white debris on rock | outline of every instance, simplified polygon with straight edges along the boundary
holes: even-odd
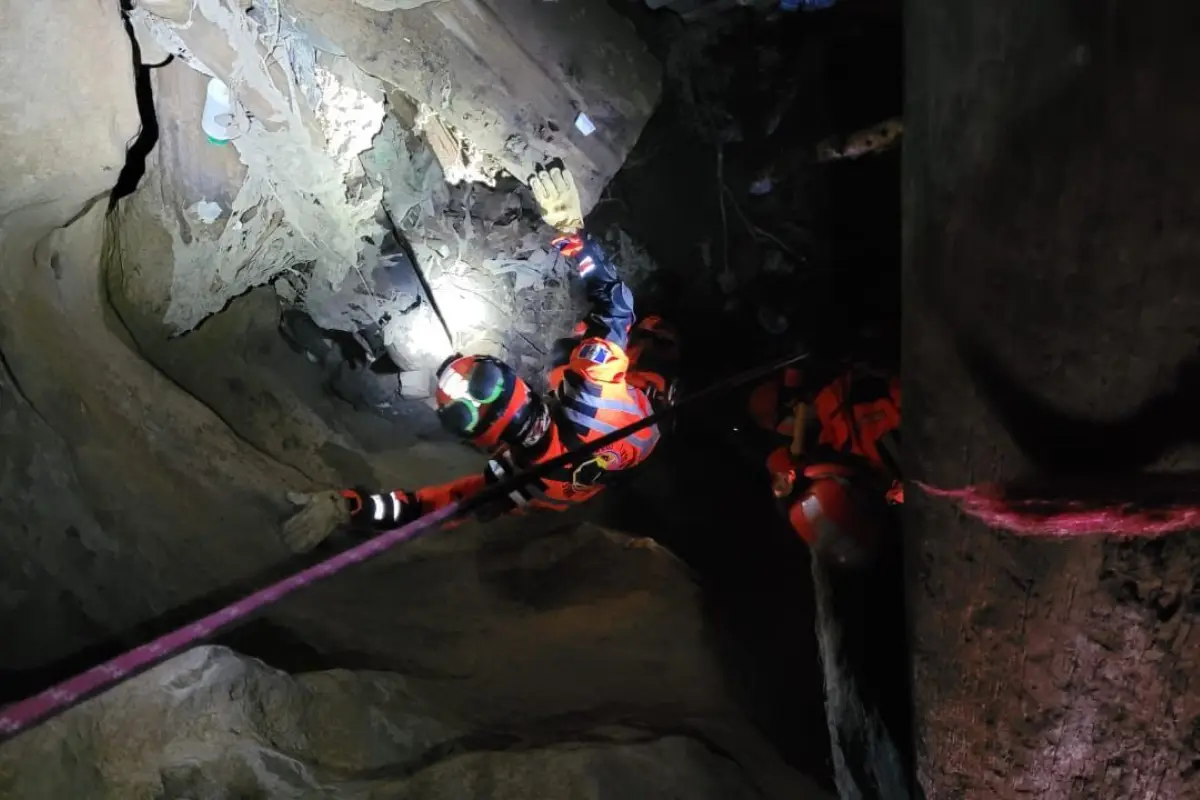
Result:
[[[433,396],[434,378],[434,371],[427,369],[401,372],[399,381],[401,396],[410,399],[421,399]]]
[[[541,290],[551,278],[566,278],[565,262],[557,252],[544,244],[544,240],[535,233],[527,233],[521,240],[520,245],[512,253],[484,260],[481,264],[485,270],[496,275],[512,275],[514,279],[513,290],[515,294],[527,290]]]
[[[428,147],[411,147],[407,141],[409,135],[394,116],[388,114],[374,139],[371,148],[361,154],[360,160],[370,179],[383,187],[383,202],[399,225],[406,229],[420,224],[420,220],[432,217],[445,206],[449,198],[449,191],[442,171],[434,155]]]
[[[420,103],[414,130],[425,135],[441,167],[445,182],[452,185],[464,183],[478,183],[489,187],[495,185],[494,177],[500,169],[500,165],[467,142],[461,140],[432,107]]]
[[[219,203],[207,200],[200,200],[188,209],[199,221],[205,224],[213,224],[221,215],[222,209]]]
[[[196,0],[190,20],[182,25],[148,14],[147,26],[164,47],[201,72],[219,77],[229,85],[236,102],[232,143],[248,170],[226,223],[218,238],[184,235],[170,211],[164,208],[162,222],[174,239],[172,289],[165,321],[177,334],[189,331],[237,296],[300,264],[310,265],[312,280],[338,286],[359,259],[361,237],[377,230],[374,218],[382,193],[359,179],[363,175],[357,156],[369,147],[384,118],[382,86],[345,59],[317,51],[275,11],[269,11],[261,27],[230,0]]]
[[[586,113],[580,112],[576,118],[574,124],[581,134],[586,137],[591,135],[596,131],[596,127],[590,118]]]
[[[326,138],[326,149],[336,160],[340,169],[346,173],[361,172],[360,154],[370,149],[376,136],[380,133],[385,114],[385,109],[380,83],[357,68],[347,58],[318,58],[314,68],[314,83],[319,101],[316,111]]]
[[[392,359],[404,370],[436,367],[451,352],[491,340],[512,353],[543,359],[557,337],[565,335],[586,309],[564,262],[549,244],[550,234],[532,215],[528,196],[495,187],[499,165],[441,119],[432,105],[387,95],[398,107],[389,114],[382,85],[345,58],[316,47],[292,18],[271,4],[256,5],[248,14],[233,0],[197,0],[189,21],[182,25],[141,12],[162,46],[202,73],[214,75],[229,85],[235,102],[232,144],[247,171],[240,187],[209,226],[182,230],[179,218],[164,207],[159,220],[172,237],[172,273],[165,322],[176,334],[186,333],[248,289],[288,276],[286,302],[301,306],[321,328],[352,331],[379,324]],[[433,291],[432,303],[419,286],[402,293],[389,291],[385,277],[404,269],[383,269],[381,247],[388,221],[379,213],[381,206],[411,247],[414,264]],[[623,233],[611,242],[625,278],[635,286],[654,265]],[[533,333],[521,333],[513,320],[527,323]],[[189,208],[207,198],[185,198]]]

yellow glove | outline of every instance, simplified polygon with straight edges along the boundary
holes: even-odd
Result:
[[[548,170],[540,170],[529,178],[529,184],[546,223],[563,233],[574,233],[583,228],[581,203],[574,179],[569,171],[555,167]]]

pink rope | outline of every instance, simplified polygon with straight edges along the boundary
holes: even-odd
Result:
[[[223,628],[240,621],[297,590],[370,559],[441,524],[461,510],[457,502],[402,527],[380,535],[247,596],[211,614],[76,675],[44,691],[9,706],[0,713],[0,743],[54,716],[207,638]],[[992,527],[1023,536],[1068,538],[1104,534],[1126,537],[1156,537],[1200,528],[1200,505],[1168,504],[1147,508],[1131,502],[1118,502],[1108,505],[1068,499],[1007,498],[1005,488],[991,483],[950,490],[917,482],[917,486],[931,496],[950,500],[969,516]]]
[[[1132,500],[1083,500],[1060,497],[1015,497],[1003,487],[995,484],[984,484],[949,490],[918,483],[918,487],[931,496],[951,500],[967,515],[991,527],[1023,536],[1038,537],[1071,538],[1090,535],[1153,538],[1200,528],[1200,506],[1189,502],[1140,504]]]
[[[113,687],[147,667],[166,659],[211,636],[217,631],[243,619],[299,589],[335,574],[349,566],[374,558],[398,543],[410,540],[438,525],[458,512],[461,503],[456,502],[402,527],[382,534],[228,605],[217,611],[72,677],[44,691],[4,708],[0,715],[0,742],[10,739],[51,716],[67,710],[95,694]]]
[[[532,469],[490,486],[482,493],[424,516],[405,526],[382,534],[231,604],[214,613],[79,674],[49,689],[4,708],[0,713],[0,743],[13,737],[55,714],[63,712],[95,694],[113,687],[139,671],[171,656],[301,588],[334,574],[349,566],[372,558],[399,543],[410,540],[454,516],[484,503],[488,496],[499,497],[518,487],[572,463],[592,452],[653,425],[677,412],[682,407],[758,379],[808,358],[808,353],[798,353],[732,376],[679,400],[669,409],[657,412],[590,442],[583,447],[543,462]]]

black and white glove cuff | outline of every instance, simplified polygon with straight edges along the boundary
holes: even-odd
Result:
[[[388,493],[369,494],[365,492],[358,492],[360,502],[350,499],[352,510],[352,521],[359,525],[381,530],[389,530],[410,521],[419,515],[417,504],[404,492],[398,490]]]

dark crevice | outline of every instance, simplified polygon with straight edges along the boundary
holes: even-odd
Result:
[[[150,70],[170,63],[174,57],[169,57],[160,64],[152,66],[142,64],[141,51],[129,15],[133,7],[133,0],[120,0],[123,25],[130,42],[133,65],[135,94],[141,126],[139,132],[127,149],[126,160],[110,195],[108,211],[112,212],[119,200],[133,192],[146,172],[146,161],[159,140],[159,127],[156,115]]]

